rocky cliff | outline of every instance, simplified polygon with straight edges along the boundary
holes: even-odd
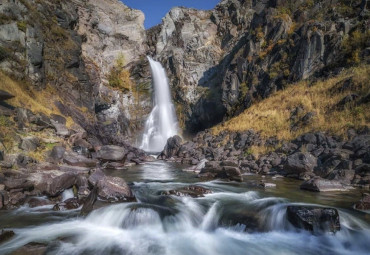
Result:
[[[134,63],[145,56],[146,48],[146,38],[143,24],[144,20],[144,14],[137,10],[130,9],[119,1],[114,0],[96,1],[47,1],[18,0],[14,1],[1,1],[0,6],[0,63],[2,72],[35,93],[48,95],[54,94],[46,106],[50,108],[55,108],[54,113],[73,118],[73,122],[82,127],[103,143],[118,143],[127,140],[132,131],[142,124],[143,120],[137,116],[143,116],[150,109],[150,98],[146,90],[148,86],[148,78],[143,71],[141,81],[145,86],[139,90],[136,82],[130,74],[129,70]],[[6,90],[9,85],[3,84],[2,88]],[[28,108],[26,104],[22,106]]]
[[[368,61],[369,23],[369,14],[365,1],[300,1],[278,0],[263,1],[235,0],[223,0],[212,11],[200,11],[182,8],[173,8],[163,19],[162,24],[148,32],[149,46],[152,54],[157,56],[167,67],[178,104],[178,112],[187,131],[194,132],[210,127],[226,118],[237,115],[243,110],[262,98],[266,98],[274,92],[283,88],[289,83],[337,72],[345,65]]]

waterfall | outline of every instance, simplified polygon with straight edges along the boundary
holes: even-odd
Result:
[[[140,147],[142,150],[153,152],[158,152],[162,151],[168,138],[178,134],[178,125],[174,107],[171,100],[170,90],[168,80],[164,69],[160,63],[148,57],[151,69],[154,92],[154,106],[145,124],[145,129]]]

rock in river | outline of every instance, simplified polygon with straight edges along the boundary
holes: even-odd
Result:
[[[287,206],[287,218],[290,223],[295,227],[310,231],[314,233],[330,232],[334,233],[340,230],[341,226],[340,225],[339,215],[337,210],[333,208],[326,208],[310,206]]]

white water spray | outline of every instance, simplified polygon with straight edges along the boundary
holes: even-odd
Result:
[[[153,152],[159,152],[163,150],[168,138],[178,134],[178,125],[174,107],[171,100],[169,85],[167,77],[164,69],[160,63],[148,57],[151,69],[154,88],[154,107],[150,114],[150,115],[145,124],[145,129],[140,147],[142,150]]]

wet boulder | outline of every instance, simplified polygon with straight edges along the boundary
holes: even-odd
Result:
[[[98,189],[96,185],[91,191],[87,198],[85,200],[82,208],[80,214],[82,215],[86,215],[90,213],[93,209],[93,207],[97,199],[98,195]]]
[[[98,193],[98,197],[102,200],[108,201],[110,202],[129,201],[133,201],[136,199],[135,198],[131,190],[131,189],[125,181],[124,179],[117,177],[105,176],[104,178],[100,179],[97,183]]]
[[[32,255],[39,255],[48,254],[47,251],[47,245],[45,244],[33,242],[31,242],[17,249],[10,254],[13,255],[25,255],[23,254]]]
[[[127,155],[125,148],[119,146],[111,145],[104,145],[106,146],[102,146],[97,152],[97,158],[104,161],[124,161],[125,157],[126,153]]]
[[[25,203],[28,204],[29,207],[32,208],[43,206],[49,205],[53,203],[49,200],[45,198],[39,197],[29,197],[31,198],[27,198]]]
[[[49,196],[56,196],[60,194],[65,190],[71,188],[76,183],[77,177],[77,173],[69,172],[64,172],[56,170],[52,170],[50,171],[37,172],[30,175],[29,181],[33,182],[36,189]]]
[[[194,197],[192,198],[200,197],[204,197],[204,194],[208,194],[212,193],[212,191],[206,188],[200,186],[192,185],[190,186],[184,187],[177,189],[165,191],[160,192],[160,195],[173,195],[183,197]]]
[[[340,221],[338,211],[334,208],[326,208],[311,206],[296,206],[292,205],[287,207],[286,216],[288,220],[291,224],[297,228],[303,229],[309,231],[313,233],[319,233],[328,232],[335,233],[341,229],[340,225]]]
[[[358,210],[370,210],[370,194],[368,193],[364,193],[363,196],[363,198],[358,202],[354,205],[354,208]]]
[[[77,198],[71,198],[59,203],[57,203],[53,208],[54,211],[62,211],[71,210],[79,208],[81,204],[80,205],[80,200]]]
[[[9,230],[2,230],[0,233],[0,244],[7,241],[12,238],[15,234],[13,231]]]
[[[312,172],[317,165],[317,158],[312,155],[313,154],[307,153],[297,152],[290,155],[288,156],[286,161],[284,165],[284,169],[287,173],[294,174],[299,174],[305,172]]]
[[[347,189],[345,186],[338,181],[325,179],[316,176],[302,183],[300,187],[301,189],[306,190],[318,192],[337,191],[346,191]]]
[[[167,142],[164,149],[159,156],[160,159],[168,159],[177,155],[180,149],[182,141],[182,139],[180,136],[176,135],[175,136],[168,138]]]
[[[222,178],[226,178],[232,181],[235,181],[239,182],[243,181],[243,178],[240,169],[238,167],[224,166],[223,169],[223,174],[222,172],[219,176]]]

